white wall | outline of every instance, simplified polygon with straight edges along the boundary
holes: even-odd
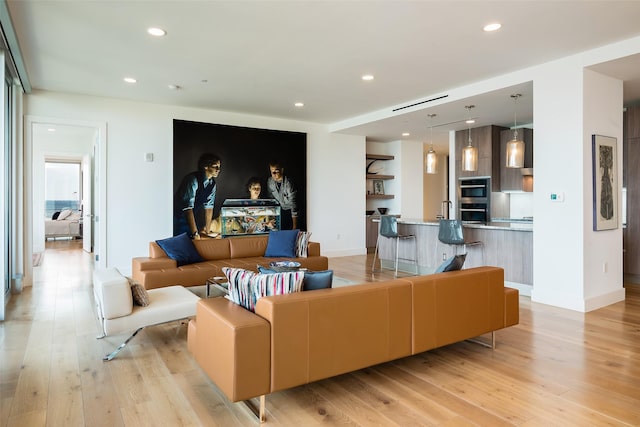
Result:
[[[547,64],[538,70],[534,83],[535,148],[534,153],[535,177],[534,206],[534,285],[531,300],[581,311],[587,311],[624,298],[620,292],[622,284],[622,241],[620,232],[592,232],[592,204],[591,134],[601,132],[622,137],[622,98],[621,83],[584,70],[584,59],[578,56]],[[551,192],[564,195],[564,202],[550,201]],[[608,272],[604,275],[601,270],[604,262],[608,262]]]
[[[424,197],[423,182],[424,169],[423,160],[423,143],[414,141],[405,141],[395,143],[400,154],[399,170],[397,174],[397,184],[399,188],[396,193],[400,195],[400,212],[403,218],[423,218],[423,201]]]
[[[533,201],[534,203],[534,193],[527,192],[517,193],[519,192],[509,193],[509,206],[510,218],[518,218],[529,217],[533,216],[534,208]],[[534,187],[535,185],[535,175],[534,177]],[[535,192],[535,186],[534,189]]]
[[[583,258],[584,249],[583,242],[583,184],[585,177],[583,154],[582,115],[583,106],[582,87],[582,65],[578,62],[564,63],[550,64],[539,72],[534,82],[535,147],[534,152],[535,185],[534,198],[534,284],[531,297],[534,301],[581,310],[583,299],[584,265]],[[550,193],[564,194],[564,201],[560,203],[550,201]]]
[[[178,119],[307,133],[308,171],[308,230],[314,234],[312,240],[321,242],[322,252],[327,255],[348,255],[365,253],[364,210],[364,170],[353,170],[353,165],[362,163],[365,144],[364,137],[329,134],[325,127],[316,124],[241,114],[124,101],[111,99],[37,91],[26,97],[25,114],[44,117],[107,123],[106,154],[106,207],[107,217],[100,220],[106,221],[106,265],[118,267],[125,275],[131,272],[131,257],[147,255],[149,241],[172,235],[172,181],[173,119]],[[148,152],[154,153],[154,162],[144,162],[144,155]]]
[[[615,230],[593,231],[593,192],[592,188],[593,168],[586,167],[586,178],[583,184],[583,191],[586,196],[583,201],[584,222],[583,227],[585,252],[584,257],[585,270],[584,291],[584,311],[589,311],[624,299],[625,293],[623,286],[623,258],[622,254],[623,242],[621,207],[620,203],[621,197],[623,157],[622,152],[623,142],[623,110],[622,106],[623,94],[623,82],[588,70],[584,71],[584,122],[583,133],[584,149],[583,153],[585,165],[592,165],[592,138],[593,134],[615,137],[617,141],[616,157],[617,163],[617,191],[615,195],[618,202],[618,226]]]
[[[312,240],[321,242],[323,254],[331,256],[345,256],[366,253],[364,213],[366,209],[365,169],[360,167],[366,154],[364,137],[359,137],[336,134],[327,134],[319,138],[317,144],[308,144],[308,187],[307,194],[309,199],[308,216],[309,229],[312,233]]]

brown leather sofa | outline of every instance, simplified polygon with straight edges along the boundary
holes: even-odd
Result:
[[[270,262],[286,260],[290,258],[264,258],[268,240],[268,235],[261,236],[236,237],[220,239],[210,239],[194,240],[194,244],[198,252],[206,261],[178,267],[176,261],[169,258],[156,242],[149,242],[149,257],[137,257],[132,259],[132,278],[141,284],[147,289],[176,285],[189,286],[196,286],[205,284],[206,280],[215,276],[223,276],[222,267],[235,267],[255,271],[258,264],[267,266]],[[328,258],[320,255],[320,244],[316,242],[308,242],[308,257],[298,257],[292,260],[300,262],[301,266],[313,271],[319,271],[328,269]]]
[[[222,297],[199,300],[195,318],[189,322],[188,348],[202,368],[231,401],[235,402],[261,396],[260,417],[264,419],[264,396],[270,393],[408,356],[491,332],[494,346],[494,331],[519,323],[519,295],[517,290],[504,286],[504,270],[496,267],[478,267],[472,269],[283,295],[260,298],[253,313]]]

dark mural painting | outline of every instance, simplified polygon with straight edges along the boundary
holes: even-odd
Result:
[[[209,163],[207,171],[192,176],[192,188],[206,204],[208,194],[209,202],[213,198],[213,218],[218,219],[223,202],[228,199],[250,199],[249,184],[257,178],[261,188],[260,199],[273,199],[275,197],[268,192],[267,184],[273,168],[269,163],[278,162],[282,165],[284,178],[295,188],[297,215],[296,228],[306,231],[306,134],[302,133],[240,127],[178,120],[173,120],[173,181],[174,203],[174,235],[184,231],[185,221],[181,214],[185,197],[185,177],[198,170],[198,164],[204,154],[213,154],[214,158],[206,158],[204,162]],[[198,223],[198,229],[202,228],[204,214],[200,212],[201,217]],[[176,225],[176,218],[181,218],[182,225]],[[250,186],[255,190],[258,186],[253,182]],[[218,170],[215,156],[220,159]],[[283,228],[292,228],[286,227],[283,214]],[[215,220],[212,227],[219,226]]]

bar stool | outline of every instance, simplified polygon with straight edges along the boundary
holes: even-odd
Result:
[[[457,220],[441,219],[439,222],[438,241],[445,244],[451,245],[455,247],[455,255],[458,255],[458,247],[462,246],[464,255],[467,253],[467,246],[471,246],[482,245],[482,262],[484,265],[484,243],[481,241],[465,241],[463,228],[461,220]],[[437,252],[437,241],[436,244],[436,254]]]
[[[376,258],[378,254],[380,239],[382,237],[396,240],[395,263],[395,275],[397,278],[398,272],[398,263],[399,259],[409,261],[413,261],[416,267],[415,274],[418,275],[417,248],[416,236],[412,234],[399,234],[397,230],[397,219],[395,216],[387,215],[381,215],[380,220],[380,227],[372,264],[372,272],[379,271],[375,269]],[[399,258],[399,244],[400,240],[406,240],[409,239],[414,239],[414,258]]]

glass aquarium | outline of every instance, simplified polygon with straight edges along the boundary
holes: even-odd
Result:
[[[272,230],[280,230],[280,204],[274,199],[226,199],[223,203],[220,214],[221,230],[222,237],[233,236],[263,234],[267,234]]]

